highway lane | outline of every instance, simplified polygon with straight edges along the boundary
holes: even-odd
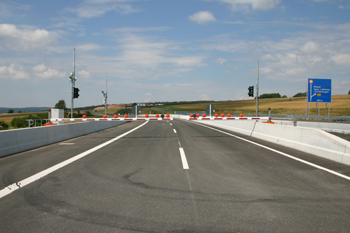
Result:
[[[0,220],[1,232],[171,232],[348,232],[350,228],[350,181],[344,179],[225,134],[190,122],[177,120],[173,121],[150,122],[135,131],[92,153],[0,199]],[[54,165],[112,139],[144,123],[133,122],[124,125],[67,141],[0,159],[1,189]],[[350,175],[350,167],[290,149],[240,135],[240,136],[337,171],[346,175]],[[179,148],[183,148],[189,169],[184,169]]]

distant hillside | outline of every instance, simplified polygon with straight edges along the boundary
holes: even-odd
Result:
[[[16,114],[19,111],[26,112],[30,112],[45,111],[49,109],[51,107],[34,107],[18,108],[14,108],[0,107],[0,113],[8,113],[8,112],[11,108]]]

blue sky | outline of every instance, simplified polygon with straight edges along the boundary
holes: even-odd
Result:
[[[59,100],[64,99],[70,108],[71,88],[69,76],[73,69],[73,49],[76,48],[76,85],[80,90],[80,97],[75,100],[75,106],[85,106],[102,104],[103,97],[102,92],[108,79],[108,103],[125,103],[157,101],[206,100],[231,100],[248,99],[248,86],[255,85],[257,80],[257,62],[259,62],[260,86],[259,94],[276,93],[290,97],[299,92],[305,92],[308,78],[332,79],[333,94],[347,94],[350,88],[350,0],[114,0],[48,1],[42,0],[20,1],[0,1],[0,107],[54,106]]]

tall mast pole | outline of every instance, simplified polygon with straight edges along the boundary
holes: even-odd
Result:
[[[74,53],[73,68],[73,73],[71,77],[72,78],[71,80],[72,84],[72,88],[71,103],[71,118],[73,118],[73,113],[74,103],[73,99],[74,101],[74,96],[75,80],[75,47],[74,49]]]
[[[256,117],[260,116],[259,115],[258,110],[258,104],[259,88],[259,61],[257,64],[257,79],[256,94]]]

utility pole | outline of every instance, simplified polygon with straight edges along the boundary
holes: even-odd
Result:
[[[106,80],[106,94],[103,90],[102,93],[104,97],[105,109],[105,115],[107,115],[107,78]]]
[[[259,93],[259,61],[257,64],[257,79],[256,94],[256,117],[260,116],[259,115],[258,111],[259,109],[259,105],[258,107],[259,103],[258,101]]]

